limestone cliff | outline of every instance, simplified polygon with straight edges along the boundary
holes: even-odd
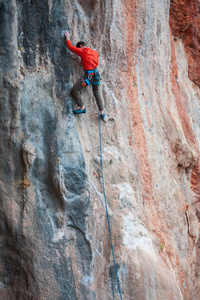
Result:
[[[82,96],[87,107],[87,114],[75,117],[72,112],[74,104],[70,95],[71,88],[83,71],[79,59],[66,48],[63,36],[63,30],[70,30],[72,44],[82,40],[100,53],[99,71],[106,73],[102,76],[101,89],[109,121],[101,124],[105,187],[118,275],[123,299],[173,300],[200,299],[200,246],[199,233],[200,211],[200,166],[199,162],[200,134],[200,61],[199,14],[200,8],[198,0],[86,0],[0,0],[0,64],[1,68],[0,87],[1,98],[0,105],[0,196],[0,300],[23,300],[120,299],[116,281],[102,187],[99,145],[99,128],[97,107],[89,86]]]

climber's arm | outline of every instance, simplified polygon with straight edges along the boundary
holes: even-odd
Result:
[[[79,56],[83,55],[82,54],[82,49],[76,47],[72,45],[71,41],[70,40],[70,35],[68,31],[66,31],[65,34],[66,40],[66,44],[69,50],[78,55]]]

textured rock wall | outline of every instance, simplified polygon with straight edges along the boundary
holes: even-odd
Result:
[[[106,1],[0,0],[1,80],[0,151],[0,193],[1,197],[0,214],[0,298],[13,300],[30,299],[38,300],[89,299],[119,299],[107,222],[102,188],[100,158],[99,153],[98,110],[90,89],[82,95],[87,107],[87,114],[75,117],[72,113],[73,103],[70,94],[71,87],[83,72],[79,59],[66,48],[61,31],[70,30],[72,43],[82,40],[100,52],[100,71],[106,70],[101,84],[103,97],[109,121],[101,124],[105,185],[117,268],[123,299],[198,299],[200,295],[200,250],[199,233],[200,211],[199,199],[200,191],[199,181],[200,167],[198,160],[200,143],[199,82],[199,1],[139,0],[112,0]]]

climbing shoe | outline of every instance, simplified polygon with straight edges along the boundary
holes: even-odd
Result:
[[[83,110],[80,108],[76,110],[73,110],[73,113],[76,114],[86,113],[86,108],[83,109]]]
[[[105,122],[109,121],[108,120],[106,113],[102,114],[104,115],[100,115],[100,118]]]

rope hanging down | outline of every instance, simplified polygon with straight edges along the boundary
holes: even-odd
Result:
[[[120,299],[122,300],[122,298],[120,286],[119,280],[117,272],[116,262],[115,261],[114,250],[112,240],[112,238],[110,224],[108,210],[106,196],[104,183],[103,166],[102,152],[101,139],[101,133],[100,116],[100,112],[99,114],[99,132],[100,148],[101,165],[102,177],[102,182],[104,195],[106,211],[108,224],[110,238],[112,251],[113,259],[114,263],[115,271],[118,287],[119,292],[120,296]]]

